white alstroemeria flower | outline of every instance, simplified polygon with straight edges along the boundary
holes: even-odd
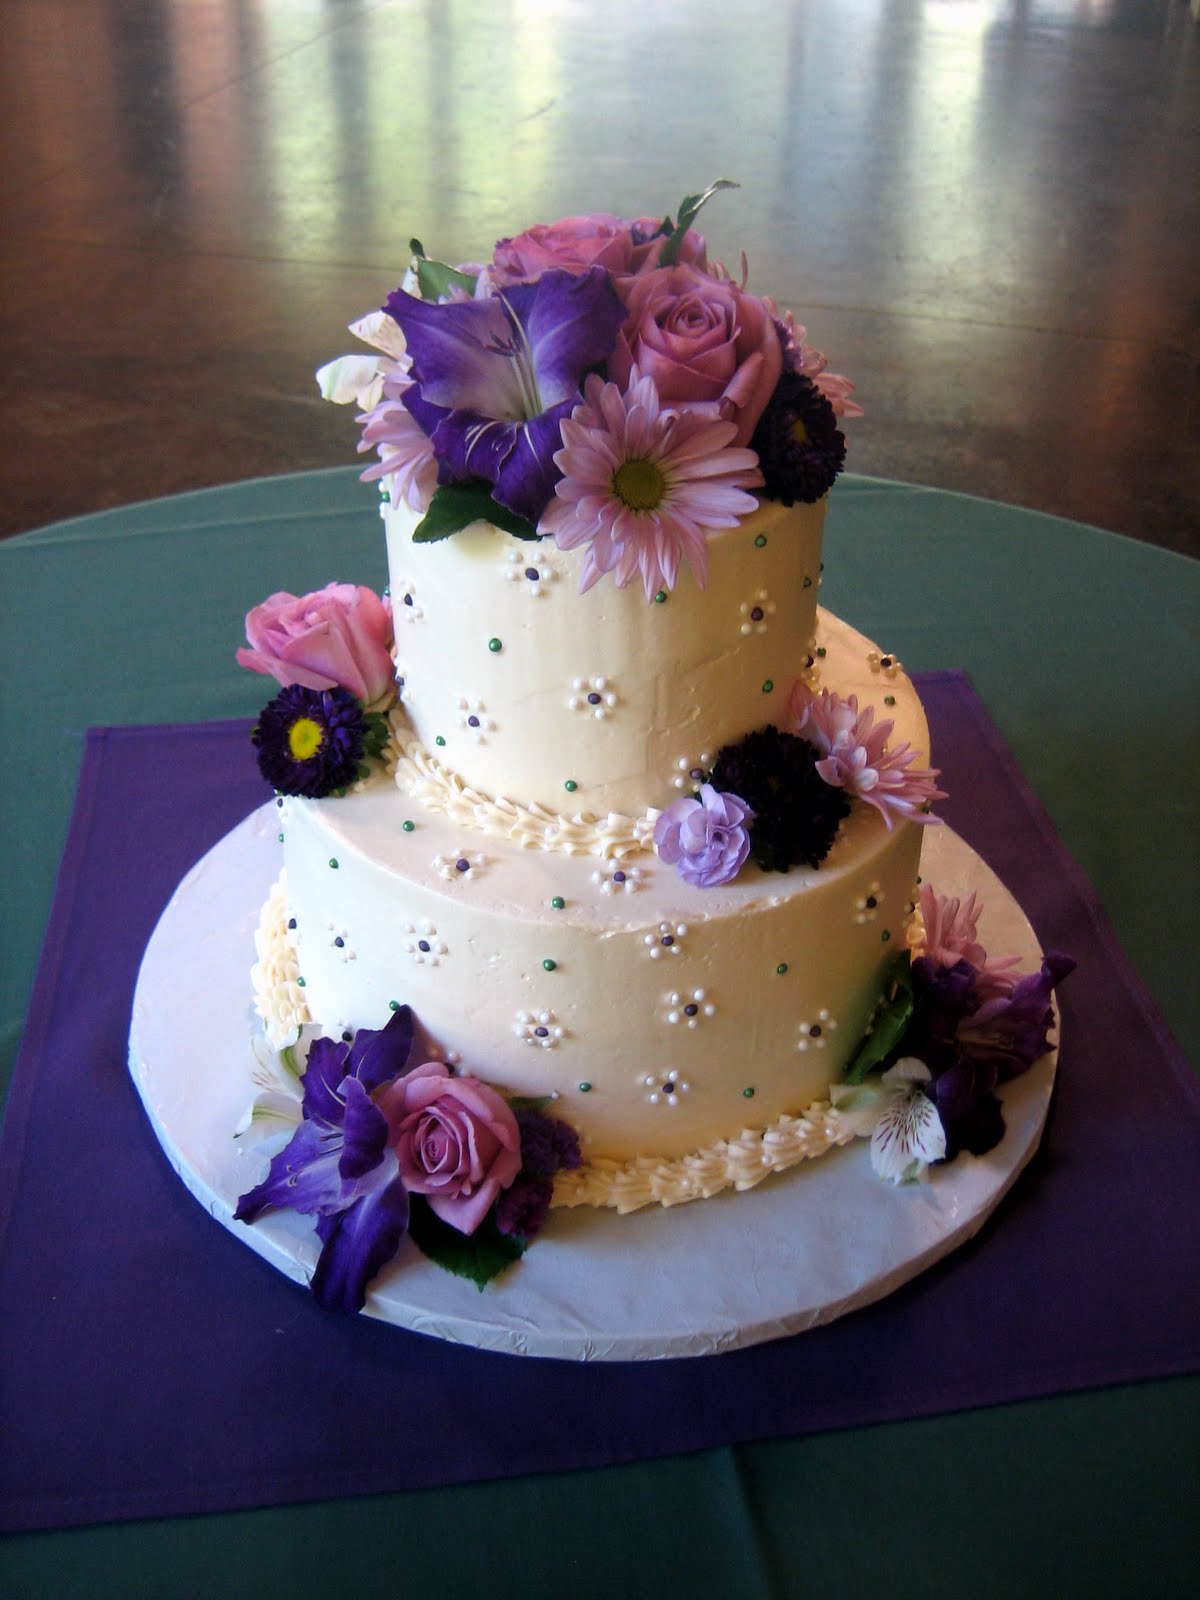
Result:
[[[386,377],[406,375],[411,365],[402,331],[394,319],[384,311],[376,310],[349,324],[349,330],[364,343],[381,353],[376,355],[352,354],[336,358],[317,370],[316,379],[322,398],[338,404],[357,404],[361,410],[370,410],[382,397],[382,386]]]
[[[302,1077],[311,1041],[321,1033],[318,1027],[307,1023],[300,1030],[299,1040],[276,1050],[263,1031],[256,1031],[250,1040],[251,1052],[250,1080],[257,1092],[235,1129],[235,1137],[247,1147],[272,1146],[282,1148],[292,1136],[302,1120],[303,1089]]]
[[[903,1057],[883,1075],[882,1082],[891,1091],[871,1135],[871,1162],[876,1174],[897,1184],[920,1178],[931,1163],[944,1157],[946,1146],[945,1133],[935,1104],[924,1092],[923,1085],[932,1080],[928,1066],[915,1057]]]

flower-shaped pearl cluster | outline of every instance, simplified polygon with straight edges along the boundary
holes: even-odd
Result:
[[[488,859],[483,853],[471,853],[464,847],[455,853],[439,854],[433,858],[433,866],[440,876],[450,882],[468,881],[481,875],[487,866]]]
[[[872,672],[881,674],[884,678],[893,679],[904,670],[898,658],[891,654],[872,650],[867,655],[867,664]]]
[[[392,591],[392,610],[394,622],[402,621],[412,623],[423,619],[424,611],[416,597],[415,585],[409,580],[403,578]]]
[[[356,952],[350,947],[348,931],[331,922],[327,924],[330,945],[337,953],[342,962],[347,963],[356,960]]]
[[[698,787],[704,780],[706,773],[711,769],[714,759],[711,753],[705,752],[696,758],[680,757],[675,763],[675,772],[671,779],[673,787],[679,790],[691,790]]]
[[[663,1074],[644,1074],[640,1080],[645,1092],[645,1100],[650,1104],[662,1104],[675,1105],[679,1103],[680,1097],[690,1091],[690,1084],[685,1080],[681,1079],[676,1069],[672,1068]]]
[[[667,1010],[666,1015],[667,1022],[673,1024],[684,1023],[689,1029],[695,1029],[702,1019],[714,1017],[717,1008],[707,997],[704,988],[698,988],[691,991],[680,992],[672,991],[666,997]]]
[[[664,955],[677,955],[681,953],[681,945],[687,933],[687,924],[663,921],[658,924],[657,930],[648,932],[644,936],[643,941],[651,957],[656,959]]]
[[[618,697],[609,680],[603,674],[589,677],[575,677],[571,684],[571,693],[567,702],[569,709],[591,715],[598,720],[605,720],[618,703]]]
[[[776,608],[775,603],[770,600],[769,593],[766,589],[759,589],[749,600],[742,603],[740,607],[741,622],[740,629],[742,635],[747,636],[752,634],[761,635],[767,631],[770,618],[774,616]]]
[[[550,585],[559,576],[557,566],[545,557],[532,558],[525,549],[513,549],[508,552],[505,573],[507,579],[521,584],[525,592],[534,599],[546,593]]]
[[[427,919],[417,924],[409,923],[406,928],[405,949],[416,965],[439,966],[442,957],[447,954],[447,944],[437,936],[437,927]]]
[[[805,1052],[811,1048],[821,1050],[825,1048],[828,1036],[837,1029],[837,1021],[833,1019],[828,1009],[823,1008],[816,1013],[815,1021],[801,1021],[798,1025],[797,1051]]]
[[[643,882],[643,874],[638,867],[617,867],[611,870],[599,869],[592,870],[591,878],[601,894],[608,896],[621,893],[632,893],[639,889]]]
[[[512,1032],[527,1045],[546,1049],[556,1047],[564,1036],[565,1030],[557,1021],[555,1014],[552,1010],[529,1011],[525,1009],[518,1011]]]
[[[495,724],[486,713],[485,705],[481,700],[460,695],[457,700],[457,719],[459,726],[466,730],[476,743],[484,742],[487,734],[494,731]]]
[[[856,898],[854,904],[856,925],[862,925],[875,921],[879,906],[884,898],[880,883],[874,880],[868,885],[866,893]]]

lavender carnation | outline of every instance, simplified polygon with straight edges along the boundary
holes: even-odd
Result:
[[[677,867],[681,877],[695,887],[706,888],[729,882],[736,876],[750,851],[749,825],[754,818],[750,807],[734,793],[719,793],[711,784],[703,784],[697,798],[682,798],[672,803],[657,819],[654,834],[655,847],[662,860]]]

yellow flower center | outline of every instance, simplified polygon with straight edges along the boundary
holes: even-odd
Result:
[[[810,442],[810,437],[807,429],[802,419],[798,418],[791,425],[790,432],[793,442],[801,446],[806,445]]]
[[[666,494],[667,482],[659,467],[654,462],[643,459],[630,459],[622,462],[616,470],[612,479],[612,491],[627,508],[637,511],[653,510],[659,506]]]
[[[288,728],[288,743],[291,756],[298,761],[305,761],[315,755],[324,741],[324,732],[319,723],[308,717],[300,717]]]

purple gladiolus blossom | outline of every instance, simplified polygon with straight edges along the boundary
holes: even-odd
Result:
[[[1047,1052],[1052,1021],[1051,992],[1074,968],[1074,960],[1056,951],[1047,952],[1038,971],[1015,980],[1007,991],[998,993],[983,950],[981,966],[965,958],[947,966],[925,955],[912,963],[916,1008],[902,1051],[923,1061],[933,1077],[925,1091],[936,1105],[946,1133],[948,1160],[963,1148],[979,1155],[993,1148],[1003,1135],[1004,1123],[996,1088],[1026,1071]]]
[[[367,1284],[396,1251],[408,1225],[409,1200],[394,1151],[388,1148],[389,1125],[372,1096],[406,1074],[413,1038],[413,1018],[409,1007],[400,1007],[382,1030],[360,1030],[351,1044],[318,1037],[310,1049],[303,1081],[302,1122],[287,1147],[273,1158],[265,1180],[239,1199],[235,1219],[250,1223],[271,1207],[286,1207],[315,1217],[322,1248],[311,1287],[321,1306],[353,1312],[362,1309]]]
[[[1000,1082],[1009,1080],[1028,1069],[1048,1049],[1048,1033],[1053,1021],[1050,998],[1052,990],[1074,969],[1075,961],[1060,952],[1047,951],[1038,972],[1019,978],[1008,994],[985,1000],[958,1028],[958,1041],[971,1060],[995,1062]]]
[[[401,401],[431,440],[442,484],[486,480],[496,501],[535,524],[550,499],[559,473],[552,458],[560,443],[560,425],[579,402],[585,372],[608,360],[626,313],[603,267],[580,274],[549,270],[536,283],[512,285],[487,298],[434,304],[397,290],[388,297],[385,309],[401,327],[412,362],[411,383]]]
[[[655,848],[662,861],[675,865],[685,881],[696,887],[707,888],[726,883],[736,877],[747,857],[750,847],[749,825],[753,820],[753,812],[737,795],[718,792],[711,784],[703,784],[697,798],[681,798],[665,809],[656,821],[654,833]]]

